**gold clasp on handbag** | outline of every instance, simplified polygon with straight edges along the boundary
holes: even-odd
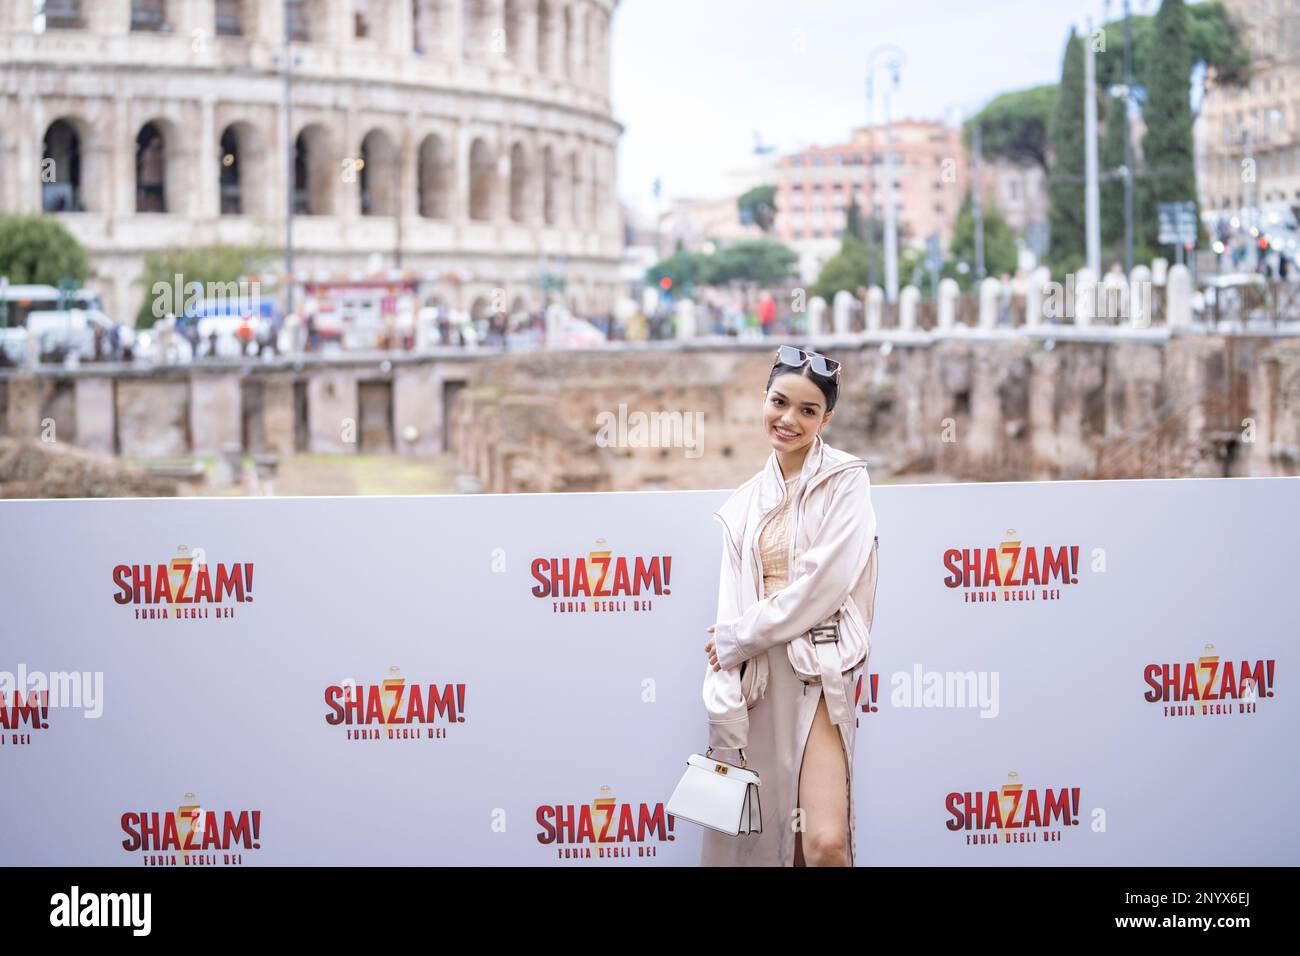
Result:
[[[726,764],[715,763],[715,772],[726,774],[729,768]],[[743,752],[743,747],[738,750],[741,757],[741,769],[747,769],[747,759]],[[705,757],[710,758],[713,750],[713,746],[709,746],[706,750]]]

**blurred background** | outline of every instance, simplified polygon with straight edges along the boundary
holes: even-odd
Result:
[[[877,483],[1300,474],[1300,7],[1263,0],[1026,0],[886,2],[830,0],[7,0],[0,4],[0,497],[486,493],[731,488],[760,469],[771,448],[759,419],[775,346],[786,341],[824,350],[846,367],[828,442],[869,459]]]

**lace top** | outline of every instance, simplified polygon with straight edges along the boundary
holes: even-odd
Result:
[[[793,499],[799,474],[786,481],[786,500],[777,513],[769,518],[763,528],[760,538],[760,554],[763,576],[764,596],[771,595],[788,584],[789,539]]]

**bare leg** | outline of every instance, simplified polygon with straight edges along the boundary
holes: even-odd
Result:
[[[796,834],[795,865],[828,866],[847,866],[849,861],[848,844],[847,768],[839,729],[830,721],[824,697],[819,692],[819,701],[806,744],[800,774],[799,792],[797,805],[804,810],[804,830]]]

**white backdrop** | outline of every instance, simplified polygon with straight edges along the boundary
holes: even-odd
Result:
[[[31,674],[103,675],[99,701],[51,699],[45,711],[5,706],[0,724],[0,861],[7,864],[182,865],[350,864],[695,865],[700,829],[662,811],[691,751],[704,749],[703,646],[715,611],[720,533],[710,515],[727,491],[443,497],[0,501],[0,681],[32,690]],[[1287,682],[1297,638],[1295,551],[1300,540],[1300,478],[876,486],[881,570],[869,678],[859,701],[857,769],[860,864],[1300,864],[1300,830],[1294,821],[1300,710]],[[627,563],[612,609],[563,613],[539,588],[536,560],[569,561],[569,583],[584,579],[573,563],[597,552],[593,583],[608,551],[607,590]],[[1069,578],[1026,589],[1035,600],[1006,601],[1010,587],[960,586],[961,550],[984,572],[992,548],[1017,582],[1031,551],[1040,567],[1062,556]],[[187,604],[132,603],[130,566],[162,566],[178,585],[189,557],[188,598],[198,593],[198,563],[230,590]],[[356,687],[363,703],[388,679],[405,684],[374,696],[376,707],[406,717],[416,685],[425,722],[329,724],[328,688]],[[188,856],[166,842],[169,825],[195,848]],[[380,739],[348,739],[365,726]],[[173,617],[180,606],[208,616]]]

